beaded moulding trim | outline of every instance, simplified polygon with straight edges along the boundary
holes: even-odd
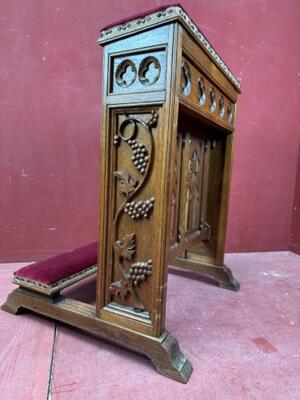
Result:
[[[229,68],[223,61],[205,37],[181,7],[176,6],[172,7],[172,6],[163,10],[155,12],[133,20],[130,20],[122,24],[114,26],[102,31],[99,39],[98,40],[98,44],[102,44],[106,42],[114,40],[122,36],[134,33],[138,30],[143,30],[155,25],[159,25],[171,20],[179,19],[183,24],[194,36],[201,44],[204,49],[209,53],[220,68],[239,91],[240,89],[240,83]]]

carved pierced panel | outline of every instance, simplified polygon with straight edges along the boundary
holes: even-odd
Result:
[[[119,64],[117,68],[115,76],[117,84],[122,87],[126,88],[132,85],[136,78],[137,73],[136,68],[134,64],[131,60],[126,59]]]
[[[210,111],[213,112],[216,110],[216,91],[214,87],[211,87],[209,91],[210,107]]]
[[[201,110],[207,115],[211,115],[219,121],[232,125],[234,121],[234,105],[225,93],[215,86],[210,79],[206,76],[184,57],[181,70],[181,96],[191,102],[201,111]]]
[[[229,103],[227,106],[227,113],[226,117],[228,122],[231,123],[233,123],[234,119],[234,112],[232,103]]]
[[[115,56],[111,57],[112,72],[109,78],[109,87],[108,94],[121,93],[137,92],[151,90],[159,90],[165,88],[165,70],[166,54],[164,50],[158,50],[146,53],[130,54],[125,56]]]
[[[161,74],[161,65],[159,61],[156,57],[150,56],[151,57],[146,57],[141,63],[139,69],[139,79],[142,84],[146,86],[150,86],[154,84],[159,78]]]
[[[202,107],[205,104],[206,100],[206,87],[205,82],[203,77],[200,77],[198,82],[199,84],[199,103]]]
[[[181,87],[182,93],[184,96],[188,96],[189,95],[191,91],[192,85],[191,73],[189,65],[187,62],[183,62],[181,72]]]
[[[220,117],[223,118],[224,116],[225,111],[224,98],[221,94],[218,99],[218,112]]]

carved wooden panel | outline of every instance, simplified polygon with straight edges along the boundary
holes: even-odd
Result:
[[[178,132],[177,141],[177,151],[175,163],[175,182],[173,190],[172,215],[171,222],[172,226],[171,249],[175,249],[176,245],[182,249],[187,250],[189,246],[195,243],[194,239],[205,240],[209,239],[210,235],[210,227],[207,221],[207,206],[208,190],[210,167],[210,152],[215,146],[215,140],[200,132],[198,136],[187,131],[182,130]]]
[[[111,57],[111,66],[112,75],[111,73],[109,93],[113,94],[145,91],[152,90],[160,90],[165,88],[165,79],[166,57],[165,50],[155,50],[147,53],[136,53]]]
[[[157,226],[160,222],[157,208],[161,207],[161,202],[159,198],[162,188],[159,184],[161,177],[159,148],[165,138],[158,134],[159,110],[151,108],[143,109],[130,109],[113,111],[111,121],[111,146],[112,150],[111,169],[111,197],[113,205],[110,227],[110,240],[108,262],[111,266],[110,273],[109,297],[108,302],[114,309],[118,305],[122,308],[122,312],[135,313],[151,320],[150,311],[155,300],[153,288],[157,283],[159,273],[157,265],[158,255],[157,251],[159,240],[157,233]]]
[[[181,96],[191,102],[200,111],[202,111],[225,123],[232,125],[234,124],[234,117],[235,107],[227,95],[220,90],[210,79],[190,62],[187,58],[183,57],[181,76]]]
[[[206,257],[210,262],[216,259],[217,253],[219,231],[221,228],[220,223],[221,201],[223,177],[222,172],[224,168],[224,161],[226,142],[226,137],[222,136],[212,142],[209,153],[209,168],[208,179],[209,183],[207,192],[206,205],[205,209],[206,211],[206,217],[205,219],[210,228],[208,240],[200,241],[193,246],[192,245],[184,255],[188,258],[197,255]]]
[[[136,237],[135,233],[131,233],[115,241],[114,245],[115,261],[118,267],[122,277],[112,283],[109,288],[111,294],[116,301],[125,305],[127,297],[131,296],[131,303],[133,308],[138,311],[144,311],[145,307],[140,298],[138,287],[150,277],[152,273],[152,260],[150,259],[145,262],[138,261],[136,262],[131,262],[135,259],[136,251]]]
[[[180,194],[179,225],[178,227],[180,240],[201,227],[200,220],[200,212],[201,206],[200,202],[202,189],[202,181],[204,169],[204,142],[199,139],[193,138],[189,133],[185,133],[183,139],[181,171]]]
[[[177,149],[176,164],[178,165],[176,182],[174,190],[174,211],[171,248],[172,252],[176,244],[183,252],[178,254],[182,257],[188,257],[191,252],[215,258],[217,249],[217,239],[220,227],[219,222],[223,177],[224,161],[227,136],[215,130],[204,123],[192,119],[182,113],[180,121],[177,139]],[[201,234],[197,237],[197,232]]]

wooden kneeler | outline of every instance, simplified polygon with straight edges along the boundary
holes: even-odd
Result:
[[[104,46],[102,138],[100,217],[100,237],[98,255],[96,306],[60,296],[61,286],[94,272],[93,260],[83,259],[75,272],[70,269],[67,276],[60,275],[57,281],[41,280],[39,266],[35,266],[38,277],[18,272],[13,281],[21,286],[10,294],[2,308],[12,313],[28,309],[77,327],[96,336],[144,354],[150,358],[159,373],[184,383],[188,380],[192,372],[192,365],[181,352],[177,340],[165,328],[167,273],[168,264],[211,277],[222,287],[238,291],[240,286],[224,263],[224,250],[236,105],[240,84],[180,5],[161,8],[105,28],[98,42]]]

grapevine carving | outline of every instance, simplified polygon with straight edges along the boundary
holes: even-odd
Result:
[[[132,153],[131,160],[139,177],[133,177],[126,171],[115,171],[114,174],[117,180],[118,189],[123,201],[116,212],[113,223],[115,229],[121,213],[125,213],[135,221],[149,218],[150,214],[153,210],[155,201],[154,197],[143,200],[133,200],[134,197],[142,187],[148,176],[150,170],[153,146],[152,128],[156,126],[158,121],[158,114],[153,110],[151,117],[147,122],[140,119],[130,117],[125,113],[126,118],[121,123],[119,127],[118,132],[114,137],[114,144],[117,146],[124,144],[128,146]],[[111,295],[118,299],[122,304],[130,294],[135,311],[144,311],[145,307],[139,298],[138,289],[152,274],[152,260],[132,262],[136,252],[136,237],[134,232],[125,236],[121,239],[115,241],[114,248],[115,259],[122,277],[111,284],[109,288]],[[139,129],[142,125],[149,137],[149,142],[147,146],[138,140]]]
[[[122,278],[112,283],[109,288],[110,293],[114,296],[119,298],[123,302],[130,293],[133,298],[133,306],[136,311],[144,311],[145,307],[141,301],[138,294],[137,287],[147,280],[147,278],[151,276],[152,272],[152,261],[151,259],[145,262],[139,262],[131,263],[135,255],[136,251],[135,234],[133,233],[127,235],[122,239],[116,241],[114,245],[114,251],[118,266],[122,276]]]
[[[115,215],[113,223],[115,226],[121,213],[132,198],[136,195],[143,185],[148,175],[151,163],[153,143],[152,132],[151,133],[152,128],[156,126],[158,121],[158,114],[154,111],[152,111],[152,115],[148,122],[146,122],[140,119],[128,117],[121,123],[117,135],[114,136],[114,144],[118,146],[122,143],[125,143],[131,149],[132,153],[131,159],[138,172],[141,176],[140,180],[135,179],[127,171],[115,171],[114,175],[115,175],[119,183],[119,193],[124,196],[124,200]],[[139,126],[143,126],[148,134],[150,139],[148,148],[137,140],[136,137],[138,133]],[[125,137],[125,129],[131,127],[131,132]]]

